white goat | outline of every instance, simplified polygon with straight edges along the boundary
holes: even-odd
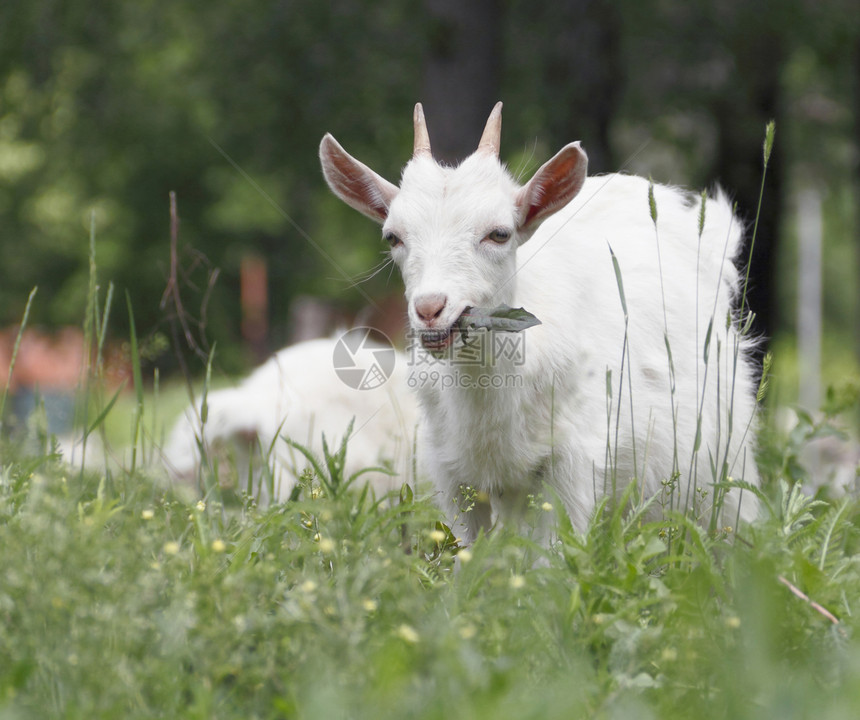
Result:
[[[200,404],[188,407],[173,428],[162,453],[168,467],[177,478],[193,478],[200,463],[199,438],[208,449],[220,441],[230,443],[240,459],[237,463],[240,473],[248,466],[248,451],[255,452],[254,445],[265,456],[271,447],[276,498],[267,498],[264,486],[261,490],[263,501],[287,499],[299,475],[307,460],[282,439],[288,438],[305,446],[322,460],[322,433],[332,451],[337,449],[351,419],[355,419],[353,433],[347,447],[345,478],[362,469],[390,463],[397,476],[374,472],[361,476],[360,483],[370,482],[375,491],[383,493],[396,488],[410,477],[412,446],[417,412],[413,394],[405,390],[405,356],[397,352],[392,378],[374,389],[353,389],[337,376],[333,361],[336,338],[327,338],[303,342],[279,351],[236,387],[209,392],[207,399],[208,412],[206,422],[201,424]]]
[[[502,521],[517,520],[544,482],[561,501],[575,526],[583,529],[600,498],[636,480],[644,498],[653,496],[676,509],[692,508],[704,523],[709,520],[708,505],[720,495],[721,523],[753,519],[758,508],[752,493],[724,489],[732,478],[759,483],[754,460],[754,371],[747,354],[749,342],[731,320],[740,277],[733,263],[741,249],[742,230],[723,194],[702,201],[673,187],[653,186],[658,221],[651,218],[648,180],[618,174],[586,178],[587,158],[578,142],[566,145],[521,188],[498,161],[502,103],[496,104],[476,152],[455,168],[435,163],[421,105],[415,106],[415,147],[398,188],[349,155],[328,133],[322,140],[320,154],[324,176],[336,196],[383,226],[383,235],[404,278],[410,324],[421,345],[414,350],[411,384],[418,385],[421,414],[418,441],[421,468],[432,477],[461,537],[468,543],[497,516]],[[511,354],[488,334],[486,356],[469,363],[470,348],[456,324],[466,308],[502,305],[525,307],[543,322],[515,337],[521,352]],[[456,512],[476,495],[490,498],[467,512]]]

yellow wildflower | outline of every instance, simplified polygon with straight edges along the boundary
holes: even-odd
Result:
[[[414,644],[419,641],[420,637],[416,630],[407,624],[401,624],[397,630],[397,635],[402,639],[409,643]]]

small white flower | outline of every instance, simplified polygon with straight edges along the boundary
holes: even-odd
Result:
[[[459,629],[459,633],[462,639],[467,640],[472,638],[476,635],[477,631],[474,625],[468,624],[463,626]]]
[[[149,520],[153,519],[154,515],[154,511],[151,509],[146,509],[141,512],[141,518],[144,520]]]
[[[405,641],[411,644],[417,643],[420,639],[418,632],[413,628],[406,624],[401,624],[396,631],[398,636]]]
[[[319,541],[319,548],[322,553],[328,554],[334,551],[335,547],[334,541],[328,538],[321,538]]]
[[[521,589],[525,586],[526,582],[524,577],[517,574],[515,574],[510,577],[509,583],[510,587],[515,590]]]
[[[429,533],[429,536],[432,541],[438,544],[443,542],[446,538],[446,534],[441,530],[435,529]]]

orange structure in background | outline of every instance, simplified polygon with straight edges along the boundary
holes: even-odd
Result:
[[[241,331],[242,336],[258,362],[265,358],[268,353],[268,297],[267,266],[265,260],[257,256],[249,255],[242,258],[240,265],[240,285]]]
[[[0,330],[0,393],[8,386],[10,401],[5,409],[20,421],[24,420],[36,406],[38,396],[44,402],[50,431],[59,433],[70,429],[75,392],[84,378],[86,352],[84,334],[79,327],[68,326],[51,333],[30,327],[22,334],[11,378],[9,372],[19,328],[15,327]],[[114,389],[131,376],[129,359],[119,346],[110,345],[105,348],[104,377],[110,389]]]
[[[43,390],[73,390],[81,380],[84,358],[84,335],[79,328],[67,327],[54,334],[34,329],[28,329],[23,333],[17,355],[11,380],[8,375],[18,331],[17,327],[0,331],[0,389],[8,384],[11,393],[22,387],[38,387]]]

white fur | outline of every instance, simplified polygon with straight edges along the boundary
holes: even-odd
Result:
[[[696,507],[702,522],[708,522],[715,476],[710,465],[727,463],[729,476],[758,484],[754,456],[754,371],[747,357],[748,343],[728,321],[739,291],[739,275],[734,263],[742,248],[742,229],[723,194],[707,200],[704,231],[699,238],[699,198],[670,187],[654,186],[658,220],[656,230],[649,211],[649,181],[620,174],[585,179],[585,155],[576,143],[565,147],[521,189],[494,156],[478,152],[454,168],[442,167],[428,157],[416,157],[405,167],[399,190],[349,157],[329,135],[320,146],[323,169],[334,192],[378,221],[381,196],[387,197],[383,231],[402,240],[391,252],[403,275],[411,325],[416,335],[451,326],[467,306],[521,305],[543,322],[523,332],[523,364],[498,356],[478,365],[463,365],[463,339],[456,337],[452,355],[430,356],[416,343],[411,382],[417,384],[421,410],[419,434],[420,465],[439,489],[443,507],[455,520],[458,533],[468,542],[496,516],[503,520],[521,517],[529,495],[543,492],[543,482],[561,500],[575,526],[583,529],[601,497],[635,479],[646,498],[662,492],[677,460],[680,476],[673,503],[675,508]],[[372,209],[344,191],[342,178],[352,172],[373,192]],[[488,495],[493,512],[479,504],[469,513],[458,512],[463,485]],[[444,296],[445,306],[432,322],[415,312],[416,301],[434,295]],[[741,493],[733,488],[724,499],[721,523],[734,525]],[[756,498],[744,492],[739,517],[749,521],[757,512]],[[610,247],[620,267],[629,320],[625,337],[625,319]],[[494,229],[510,230],[512,238],[501,245],[487,238]],[[673,395],[664,333],[671,347],[675,384]],[[694,453],[698,414],[701,414],[701,447]],[[713,329],[705,361],[705,338],[712,319]],[[612,399],[607,394],[607,372],[611,376]]]
[[[378,494],[397,488],[410,477],[410,462],[417,411],[413,395],[405,390],[405,357],[398,352],[392,377],[378,388],[366,390],[353,389],[342,382],[335,373],[333,355],[336,338],[303,342],[279,351],[236,387],[209,392],[207,400],[208,414],[201,437],[208,448],[218,441],[228,441],[239,451],[238,471],[247,469],[247,450],[267,452],[271,448],[277,501],[288,498],[298,476],[307,463],[303,456],[284,441],[285,437],[303,445],[322,459],[322,433],[332,451],[337,449],[351,419],[355,418],[352,437],[347,447],[345,477],[366,468],[392,462],[396,476],[375,472],[361,475],[359,484],[369,481]],[[189,406],[172,430],[164,451],[165,461],[175,475],[184,478],[194,477],[200,462],[198,440],[201,436],[200,403],[195,407]]]

